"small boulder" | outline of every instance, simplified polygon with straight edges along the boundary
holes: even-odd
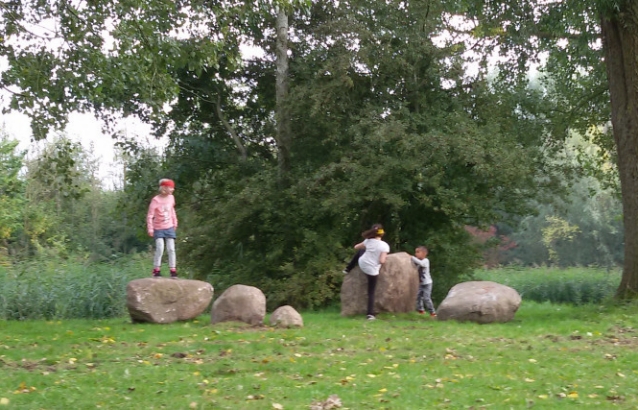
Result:
[[[261,290],[255,287],[238,284],[230,287],[224,292],[219,297],[213,304],[211,312],[211,324],[227,321],[235,321],[244,322],[253,325],[258,325],[263,324],[266,312],[266,300],[265,296]]]
[[[287,328],[294,327],[303,327],[303,320],[300,314],[292,307],[288,305],[286,305],[278,308],[271,314],[270,318],[270,322],[272,326],[283,327]]]
[[[512,320],[521,303],[521,298],[517,291],[505,285],[489,281],[470,281],[458,284],[451,288],[448,294],[439,306],[437,312],[437,320],[446,320],[469,321],[483,324],[495,322],[507,322]]]
[[[214,290],[211,284],[198,280],[158,278],[144,278],[130,281],[127,286],[127,306],[132,322],[169,323],[194,319],[205,311],[213,297]]]
[[[403,252],[388,254],[385,264],[381,268],[376,287],[374,309],[375,313],[387,312],[402,313],[413,312],[415,308],[419,283],[417,270],[412,264],[410,254]],[[348,316],[366,313],[368,296],[367,291],[367,276],[357,266],[344,277],[340,295],[341,301],[341,315]]]

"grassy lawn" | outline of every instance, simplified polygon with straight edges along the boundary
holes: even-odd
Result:
[[[299,329],[250,328],[233,322],[212,326],[207,315],[195,321],[167,325],[133,324],[126,318],[95,321],[0,321],[0,408],[27,409],[307,409],[325,402],[333,394],[345,409],[475,409],[638,408],[638,339],[636,334],[638,306],[608,307],[589,305],[577,307],[525,302],[511,323],[486,325],[438,321],[417,314],[383,315],[371,323],[361,317],[344,318],[336,311],[303,314],[306,327]]]

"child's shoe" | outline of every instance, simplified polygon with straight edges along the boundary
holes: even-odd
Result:
[[[430,313],[430,317],[434,317],[433,318],[437,317],[437,314],[435,312],[431,312],[433,313]]]
[[[426,311],[422,309],[418,309],[420,310],[417,310],[419,314],[424,314],[425,312]]]
[[[373,315],[367,315],[367,320],[370,320],[371,321],[376,319],[377,318]]]
[[[178,276],[175,268],[171,269],[170,270],[170,276],[171,278],[176,279]]]
[[[154,268],[152,272],[152,276],[155,277],[161,277],[160,270],[161,269],[155,268]]]

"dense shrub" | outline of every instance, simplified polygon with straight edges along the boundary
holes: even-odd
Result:
[[[620,282],[621,274],[620,270],[611,270],[588,268],[551,269],[547,268],[525,269],[507,268],[509,269],[487,270],[476,271],[475,276],[477,280],[489,280],[509,286],[517,290],[523,299],[540,302],[562,303],[578,305],[594,303],[599,303],[613,296]]]

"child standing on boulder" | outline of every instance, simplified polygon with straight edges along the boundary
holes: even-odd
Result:
[[[364,240],[353,247],[357,250],[365,250],[365,252],[359,256],[358,263],[361,270],[366,274],[368,282],[368,292],[367,319],[372,320],[376,319],[374,312],[374,302],[376,286],[379,273],[381,267],[385,262],[390,249],[388,244],[382,240],[385,233],[381,224],[374,224],[372,228],[362,233]]]
[[[420,314],[424,314],[426,308],[432,318],[437,316],[431,299],[431,295],[433,283],[430,272],[430,265],[428,257],[428,249],[424,246],[418,246],[415,250],[415,256],[412,256],[412,263],[418,268],[419,278],[419,288],[417,298],[417,304],[416,309]]]
[[[178,222],[175,210],[175,200],[173,194],[175,186],[174,180],[166,179],[159,180],[159,194],[152,199],[149,206],[147,216],[147,231],[149,236],[153,237],[155,241],[154,266],[152,273],[153,277],[161,277],[160,270],[161,262],[164,251],[165,245],[168,253],[168,264],[171,278],[177,278],[175,245],[176,233]]]

